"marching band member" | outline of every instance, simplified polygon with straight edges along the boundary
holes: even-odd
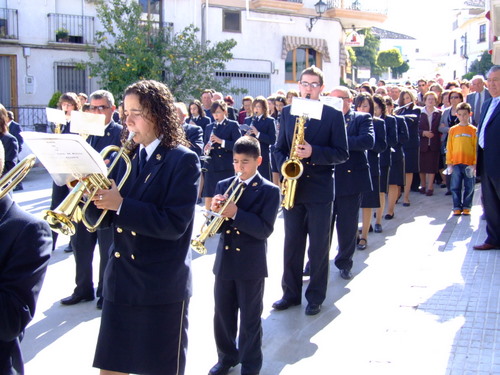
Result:
[[[205,207],[208,211],[211,206],[211,201],[215,191],[216,184],[222,180],[231,177],[234,172],[232,164],[232,151],[235,142],[241,135],[238,123],[235,121],[227,119],[227,104],[221,100],[217,100],[213,102],[210,110],[215,120],[211,124],[207,126],[204,136],[204,142],[205,144],[204,153],[211,158],[207,159],[204,165],[206,169],[202,194],[205,199]]]
[[[24,330],[35,314],[35,307],[49,261],[52,245],[51,232],[47,223],[34,217],[23,210],[13,201],[10,195],[6,194],[0,201],[0,236],[1,240],[0,253],[0,374],[24,374],[24,369],[20,345]],[[0,176],[4,166],[4,148],[0,141]],[[4,108],[0,113],[3,118]]]
[[[266,253],[267,249],[267,239],[272,233],[279,206],[279,188],[262,177],[258,171],[258,167],[262,160],[259,143],[255,138],[244,136],[235,142],[233,156],[234,171],[242,174],[238,177],[232,177],[218,183],[212,205],[212,211],[219,211],[218,202],[224,201],[227,197],[222,195],[236,178],[246,185],[237,203],[229,202],[221,215],[229,219],[223,223],[214,267],[215,279],[214,294],[215,298],[214,332],[219,362],[209,371],[209,375],[224,375],[236,364],[241,363],[241,374],[258,374],[262,366],[262,333],[261,316],[263,309],[264,280],[267,275]],[[238,326],[238,309],[240,313],[240,323],[238,345],[236,345]]]
[[[140,146],[132,152],[132,170],[122,189],[118,191],[115,182],[109,190],[98,190],[93,198],[96,208],[110,210],[102,224],[112,224],[114,235],[104,279],[104,300],[100,329],[94,362],[94,366],[101,369],[101,375],[129,373],[140,374],[184,374],[187,345],[187,320],[189,300],[191,295],[191,258],[190,245],[197,194],[197,183],[200,173],[199,159],[195,153],[189,150],[183,128],[179,125],[172,95],[164,83],[148,80],[134,83],[124,91],[124,112],[128,131],[135,133],[133,141]],[[120,181],[125,171],[121,163],[116,173],[116,180]],[[94,218],[100,214],[100,210],[89,210],[87,217]]]
[[[254,136],[259,140],[262,158],[262,162],[258,168],[260,175],[270,181],[272,181],[271,177],[270,154],[270,146],[275,144],[276,140],[276,131],[273,117],[268,116],[269,109],[267,100],[262,95],[254,99],[252,106],[254,116],[245,118],[245,124],[249,125],[250,129],[247,131],[247,135]]]
[[[283,211],[285,226],[284,255],[284,270],[282,282],[283,297],[272,305],[275,310],[285,310],[292,306],[301,304],[302,294],[302,275],[306,243],[309,235],[310,249],[309,253],[311,278],[305,294],[308,304],[305,311],[306,315],[314,315],[320,312],[322,303],[325,299],[328,280],[328,274],[330,239],[330,226],[334,193],[333,165],[344,162],[349,157],[344,118],[340,111],[325,105],[322,110],[321,120],[313,119],[308,120],[305,135],[305,144],[298,145],[296,152],[304,167],[303,175],[298,179],[294,208]],[[279,167],[292,155],[291,146],[297,117],[290,114],[291,105],[283,108],[280,130],[275,152]],[[324,87],[322,70],[313,66],[302,71],[298,85],[302,97],[317,100]]]

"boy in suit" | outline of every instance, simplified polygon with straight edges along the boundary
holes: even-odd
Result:
[[[216,212],[227,197],[223,195],[235,178],[240,179],[238,183],[244,183],[243,192],[237,203],[230,202],[220,215],[229,219],[221,227],[221,234],[214,266],[215,282],[214,294],[215,300],[214,331],[218,354],[218,363],[210,370],[209,375],[226,375],[230,368],[241,362],[241,375],[259,374],[262,364],[262,337],[261,316],[263,308],[264,281],[267,276],[267,265],[266,261],[267,239],[272,233],[279,206],[279,188],[262,177],[257,170],[262,161],[258,139],[245,135],[235,143],[233,151],[233,165],[236,173],[241,173],[240,177],[231,177],[218,183],[211,208]],[[240,312],[240,328],[238,345],[236,345],[238,308]]]

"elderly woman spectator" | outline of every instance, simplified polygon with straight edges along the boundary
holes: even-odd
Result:
[[[441,111],[436,108],[437,98],[436,93],[429,91],[424,96],[424,101],[425,105],[422,109],[422,113],[420,117],[419,125],[420,145],[420,179],[421,183],[420,192],[429,196],[433,196],[434,186],[434,178],[439,169],[440,150],[441,146],[439,128],[441,117]]]

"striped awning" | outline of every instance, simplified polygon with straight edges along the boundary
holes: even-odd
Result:
[[[283,36],[282,59],[286,59],[287,53],[299,47],[304,46],[312,47],[313,49],[322,54],[323,60],[326,62],[331,62],[330,56],[329,54],[327,41],[324,39],[303,37],[297,36]]]

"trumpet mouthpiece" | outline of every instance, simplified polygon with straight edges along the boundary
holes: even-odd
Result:
[[[127,141],[131,141],[135,135],[135,133],[133,132],[129,132],[129,134],[127,138]]]

